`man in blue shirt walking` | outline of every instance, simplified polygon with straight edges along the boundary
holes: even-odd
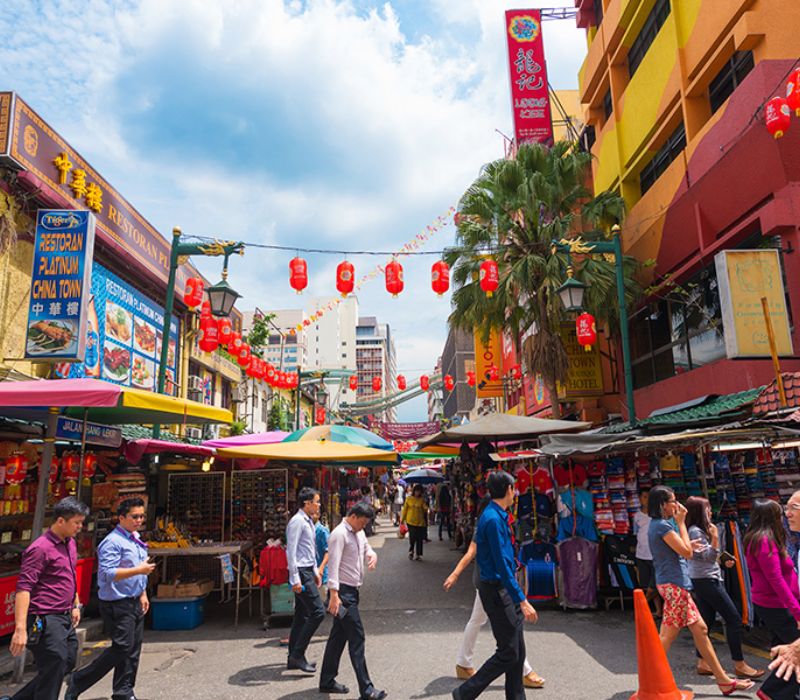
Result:
[[[478,591],[496,641],[496,651],[470,679],[453,691],[453,700],[474,700],[498,677],[505,674],[505,700],[521,700],[525,698],[523,683],[523,666],[526,654],[523,632],[523,620],[536,623],[538,614],[527,600],[515,578],[516,564],[507,512],[514,502],[514,478],[506,472],[496,470],[487,477],[487,486],[492,502],[485,508],[476,528],[477,562],[480,581]]]
[[[120,503],[118,509],[119,523],[98,546],[98,593],[100,600],[100,611],[107,632],[111,634],[112,644],[94,662],[72,675],[64,700],[77,700],[78,696],[96,683],[112,669],[114,670],[112,700],[135,700],[134,688],[141,650],[145,616],[149,608],[149,600],[146,592],[148,576],[156,566],[149,561],[147,546],[139,537],[138,532],[146,520],[144,502],[142,498],[129,498]]]

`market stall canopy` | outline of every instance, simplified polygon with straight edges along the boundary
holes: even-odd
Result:
[[[203,404],[189,400],[122,386],[91,378],[40,380],[0,383],[0,415],[40,420],[46,416],[48,408],[56,408],[68,416],[106,424],[154,423],[179,424],[230,423],[234,418],[229,410]]]
[[[328,463],[395,463],[398,458],[396,452],[324,440],[304,440],[304,441],[233,447],[217,449],[218,457],[294,461],[304,461]]]
[[[207,447],[185,443],[162,440],[150,439],[139,439],[127,443],[124,449],[124,456],[127,461],[132,464],[136,464],[145,454],[156,454],[167,453],[180,455],[211,456],[215,453],[214,449]]]
[[[634,438],[639,434],[635,431],[613,435],[597,432],[578,434],[553,434],[541,436],[541,452],[546,455],[559,456],[578,454],[596,454],[614,448]]]
[[[493,442],[498,441],[518,441],[534,438],[546,433],[566,432],[588,428],[591,424],[586,422],[545,419],[497,413],[492,413],[475,421],[443,431],[419,440],[418,444],[422,446],[463,441],[476,442],[486,438]]]
[[[221,448],[256,445],[281,443],[290,433],[278,430],[274,431],[258,433],[237,435],[223,438],[205,441],[201,444],[205,447],[216,448]]]
[[[362,428],[351,426],[329,424],[310,427],[295,431],[285,438],[285,442],[318,441],[322,440],[357,446],[367,447],[375,449],[392,451],[394,447],[392,443],[374,433]]]
[[[441,473],[432,469],[426,468],[422,468],[410,472],[403,476],[403,480],[407,483],[426,485],[434,484],[443,482],[445,479]]]

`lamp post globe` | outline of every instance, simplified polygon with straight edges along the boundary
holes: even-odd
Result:
[[[232,310],[236,301],[241,295],[237,292],[224,279],[206,290],[210,303],[212,315],[219,317],[228,317]]]
[[[583,306],[583,299],[586,285],[573,277],[574,272],[571,266],[567,268],[567,280],[557,289],[557,293],[564,307],[567,312],[576,312],[581,310]]]

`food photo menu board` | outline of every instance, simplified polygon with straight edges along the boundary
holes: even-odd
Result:
[[[69,376],[84,376],[98,378],[127,386],[153,391],[156,386],[161,349],[164,309],[101,265],[95,264],[92,273],[92,296],[88,312],[85,362],[70,369]],[[178,357],[178,320],[173,316],[170,326],[166,379],[166,393],[175,394],[175,380]]]

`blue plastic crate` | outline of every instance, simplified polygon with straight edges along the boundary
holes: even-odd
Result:
[[[191,630],[204,623],[204,605],[206,596],[186,598],[164,598],[151,600],[152,630]]]

